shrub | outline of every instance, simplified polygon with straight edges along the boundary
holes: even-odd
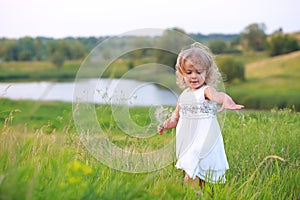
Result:
[[[269,55],[271,56],[275,56],[289,53],[300,49],[297,39],[296,39],[293,37],[288,35],[278,34],[273,36],[272,37],[269,43],[268,44]]]
[[[245,67],[243,63],[239,61],[237,61],[232,58],[225,58],[218,61],[218,66],[223,74],[225,75],[225,81],[231,82],[236,79],[243,81],[245,81]]]
[[[224,53],[226,49],[226,45],[225,41],[221,40],[213,40],[215,41],[211,41],[209,45],[209,47],[214,54],[219,54]]]

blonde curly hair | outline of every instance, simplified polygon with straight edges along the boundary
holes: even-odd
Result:
[[[189,47],[185,49],[181,50],[177,58],[176,69],[176,82],[180,88],[185,88],[186,84],[184,80],[184,76],[185,72],[184,69],[185,65],[189,64],[196,68],[198,70],[203,70],[203,69],[207,70],[207,71],[205,79],[205,84],[206,84],[213,87],[217,87],[217,85],[222,79],[221,74],[215,62],[214,57],[209,48],[202,44],[198,42],[194,43]]]

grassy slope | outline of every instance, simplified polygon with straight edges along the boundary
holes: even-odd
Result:
[[[281,76],[295,78],[293,77],[299,78],[300,76],[299,71],[300,73],[300,51],[299,51],[288,54],[265,59],[264,60],[253,63],[248,64],[246,67],[246,71],[247,79],[259,78],[259,79],[271,77],[279,77]]]
[[[297,110],[300,110],[299,100],[300,98],[300,51],[289,54],[265,59],[264,59],[246,64],[246,77],[247,81],[243,83],[235,83],[227,87],[229,93],[241,103],[248,104],[248,107],[253,108],[260,108],[269,109],[275,107],[295,106]]]

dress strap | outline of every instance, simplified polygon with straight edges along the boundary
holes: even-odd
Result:
[[[205,85],[200,88],[203,90],[203,93],[205,89],[209,87],[208,85]]]
[[[205,85],[200,88],[201,92],[201,94],[205,100],[205,94],[204,93],[205,89],[209,87],[208,85]]]

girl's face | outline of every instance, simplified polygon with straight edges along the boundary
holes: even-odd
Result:
[[[193,66],[193,65],[188,64],[184,66],[184,80],[185,82],[191,90],[195,90],[200,88],[205,82],[206,73],[206,69],[204,68],[202,69],[198,68],[198,69]]]

